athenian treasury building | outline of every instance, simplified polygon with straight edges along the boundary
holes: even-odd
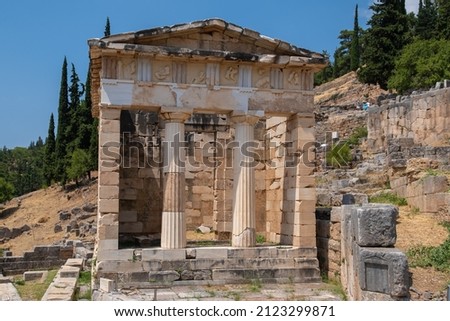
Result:
[[[91,67],[93,114],[99,118],[99,160],[98,227],[95,256],[96,276],[115,280],[119,284],[140,284],[151,281],[172,282],[194,280],[220,281],[249,279],[310,281],[318,279],[315,215],[313,81],[314,73],[326,66],[327,60],[321,55],[218,19],[190,23],[114,35],[105,38],[89,40]],[[196,241],[195,229],[201,225],[211,228],[214,240]]]

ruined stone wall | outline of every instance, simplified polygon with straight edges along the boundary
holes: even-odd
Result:
[[[340,280],[341,268],[341,207],[334,207],[332,208],[316,208],[316,224],[318,257],[321,274],[326,276],[330,279],[335,279]]]
[[[161,132],[157,113],[145,113],[137,111],[121,111],[121,156],[119,198],[119,232],[122,236],[131,235],[158,234],[161,230],[162,196],[161,157]]]
[[[389,100],[385,101],[379,106],[373,106],[369,108],[368,121],[368,149],[373,153],[382,152],[388,148],[388,139],[395,138],[412,138],[415,145],[437,147],[445,146],[450,144],[450,134],[448,130],[450,126],[450,88],[442,88],[444,89],[433,90],[428,92],[404,97],[398,96],[396,100]]]
[[[72,258],[74,253],[73,246],[55,246],[36,246],[32,251],[28,251],[23,254],[23,256],[10,256],[0,257],[0,273],[5,275],[22,273],[29,270],[46,269],[59,268],[67,259]]]

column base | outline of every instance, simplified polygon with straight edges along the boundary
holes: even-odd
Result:
[[[162,212],[162,225],[161,244],[161,248],[166,249],[177,249],[186,247],[186,218],[184,212]]]
[[[234,234],[232,236],[232,246],[235,247],[254,247],[256,244],[256,232],[255,228],[247,228],[239,234],[238,235]]]

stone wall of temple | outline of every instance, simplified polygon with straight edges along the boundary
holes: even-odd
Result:
[[[314,119],[310,117],[284,117],[268,117],[257,122],[254,127],[255,143],[248,150],[253,154],[255,171],[255,194],[256,232],[270,242],[299,245],[301,236],[310,247],[315,247],[315,225],[314,218],[315,198],[313,168]],[[233,153],[242,151],[236,147],[234,140],[234,129],[226,115],[207,115],[196,114],[186,122],[184,142],[186,140],[185,204],[187,230],[194,230],[201,225],[211,227],[216,233],[219,239],[226,240],[230,239],[232,228],[233,184]],[[133,237],[141,235],[153,235],[156,241],[161,231],[161,215],[163,204],[162,153],[164,137],[164,120],[160,119],[156,113],[126,110],[121,112],[121,154],[119,204],[119,232],[122,242],[134,242]]]

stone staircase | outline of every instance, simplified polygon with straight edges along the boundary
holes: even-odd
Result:
[[[124,263],[115,262],[114,266],[109,267],[105,265],[98,270],[98,277],[113,279],[120,288],[128,287],[147,288],[162,285],[214,284],[247,283],[257,279],[264,283],[302,283],[317,282],[321,281],[316,248],[304,249],[288,246],[261,246],[253,248],[207,247],[166,250],[158,248],[129,250],[120,250],[125,256],[132,251],[132,259]],[[112,275],[113,269],[118,275]]]

